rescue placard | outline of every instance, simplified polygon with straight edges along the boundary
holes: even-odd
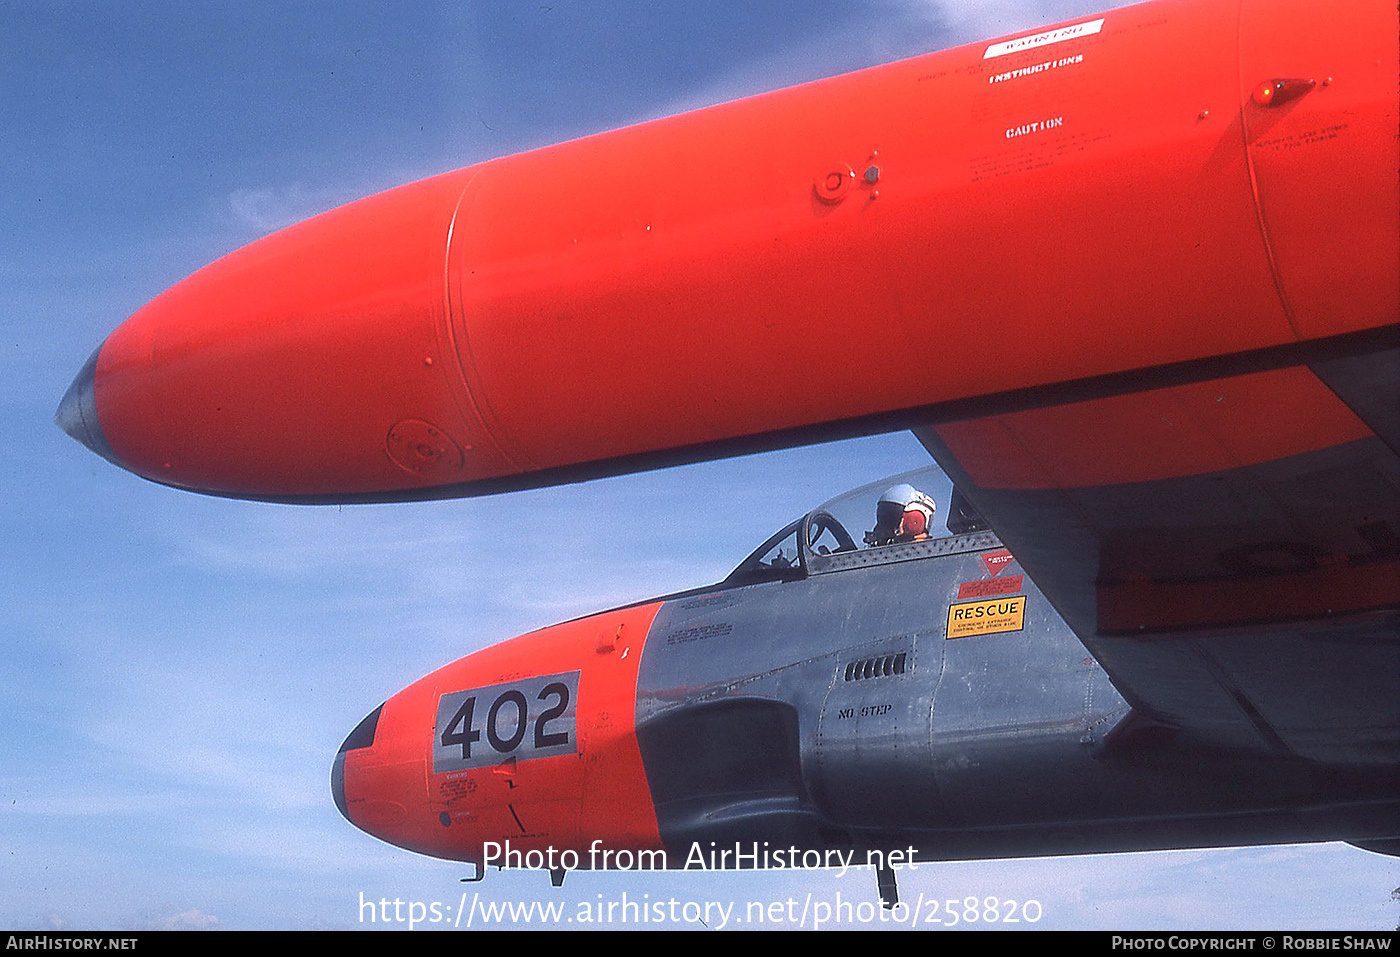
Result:
[[[953,604],[949,607],[946,636],[949,640],[966,637],[1017,631],[1023,629],[1026,596],[1021,596]]]

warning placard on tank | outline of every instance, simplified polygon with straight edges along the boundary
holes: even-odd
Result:
[[[949,607],[946,636],[949,640],[966,637],[1018,631],[1023,629],[1026,596],[1021,596],[953,604]]]

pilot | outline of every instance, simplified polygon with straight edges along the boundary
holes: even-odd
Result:
[[[897,541],[922,541],[930,538],[935,508],[934,501],[919,491],[917,497],[909,502],[903,511],[897,537]]]
[[[907,483],[902,483],[886,490],[877,502],[876,527],[865,535],[867,545],[878,546],[904,542],[924,540],[930,537],[935,506],[931,498]]]

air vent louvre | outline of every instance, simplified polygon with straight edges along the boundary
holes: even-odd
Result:
[[[844,672],[844,681],[851,681],[905,674],[907,653],[901,653],[853,661],[846,664]]]

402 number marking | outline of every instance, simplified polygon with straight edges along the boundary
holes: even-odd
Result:
[[[516,761],[577,752],[575,710],[579,672],[520,680],[479,689],[471,689],[443,695],[439,700],[433,756],[435,773],[496,764],[513,757]]]

